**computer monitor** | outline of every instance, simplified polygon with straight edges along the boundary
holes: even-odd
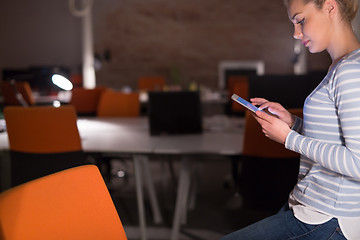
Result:
[[[218,72],[219,78],[219,89],[223,90],[227,89],[227,82],[229,77],[232,76],[247,75],[245,76],[254,75],[264,75],[265,73],[265,64],[264,62],[259,60],[257,61],[240,61],[234,60],[236,61],[223,61],[219,62],[218,68],[219,74]]]
[[[149,92],[148,109],[150,132],[151,135],[161,135],[165,134],[169,135],[174,134],[197,134],[202,133],[202,114],[200,96],[199,92],[191,91],[171,91],[169,92]]]
[[[12,80],[19,81],[27,81],[30,85],[33,92],[36,92],[41,95],[48,95],[52,93],[57,92],[61,90],[58,86],[54,85],[51,78],[54,73],[57,73],[70,78],[70,71],[65,67],[59,66],[61,67],[55,66],[33,66],[28,68],[6,68],[2,70],[2,77],[4,81],[8,81]]]

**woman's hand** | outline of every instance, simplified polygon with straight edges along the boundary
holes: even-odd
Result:
[[[258,121],[262,128],[262,130],[266,137],[267,137],[279,143],[284,144],[287,136],[291,129],[290,128],[287,123],[276,117],[270,115],[265,112],[261,111],[257,111],[255,115],[254,116],[257,121]]]
[[[253,105],[258,105],[260,110],[267,109],[267,111],[274,115],[281,120],[286,123],[287,123],[290,129],[292,127],[295,121],[295,116],[294,116],[285,109],[281,104],[274,102],[270,102],[267,100],[263,98],[251,98],[250,100]]]

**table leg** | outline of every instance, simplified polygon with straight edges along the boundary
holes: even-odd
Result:
[[[141,240],[145,240],[147,239],[146,234],[146,225],[145,212],[144,205],[143,190],[142,186],[141,167],[141,155],[134,155],[134,167],[135,181],[136,187],[137,201],[139,217],[139,224],[140,228]]]
[[[158,224],[162,223],[163,221],[159,206],[158,201],[155,190],[152,177],[150,170],[149,161],[147,156],[142,156],[141,159],[143,172],[145,179],[145,183],[147,187],[149,195],[152,210],[153,214],[154,222]]]
[[[199,178],[199,174],[200,162],[198,161],[196,162],[195,163],[195,169],[194,167],[194,163],[192,163],[192,167],[191,174],[192,178],[190,192],[188,207],[189,210],[193,210],[195,209],[196,201],[196,197],[198,189]]]
[[[187,209],[187,201],[189,193],[190,183],[190,163],[188,157],[183,157],[180,170],[179,179],[178,189],[177,194],[175,210],[172,229],[171,234],[171,240],[178,240],[179,238],[180,226],[181,224],[182,216]]]

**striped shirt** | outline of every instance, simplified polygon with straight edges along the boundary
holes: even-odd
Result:
[[[303,112],[304,117],[302,121],[297,118],[292,130],[288,135],[285,143],[285,147],[301,154],[298,181],[290,196],[304,206],[310,206],[325,215],[338,218],[360,218],[360,212],[360,49],[357,49],[346,56],[331,68],[323,80],[305,100]]]

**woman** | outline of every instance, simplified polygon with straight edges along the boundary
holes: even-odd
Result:
[[[260,109],[268,109],[273,115],[267,114],[261,111],[257,111],[255,116],[262,128],[265,135],[275,141],[284,144],[286,148],[301,154],[298,182],[290,194],[287,208],[277,214],[224,237],[223,240],[244,239],[268,240],[293,239],[360,239],[360,44],[352,30],[351,23],[356,14],[358,0],[286,0],[289,18],[294,25],[294,38],[301,40],[311,53],[316,53],[325,50],[331,55],[332,63],[326,76],[316,89],[307,98],[304,105],[304,120],[294,117],[278,103],[270,102],[261,98],[250,99],[254,105],[260,105]]]

